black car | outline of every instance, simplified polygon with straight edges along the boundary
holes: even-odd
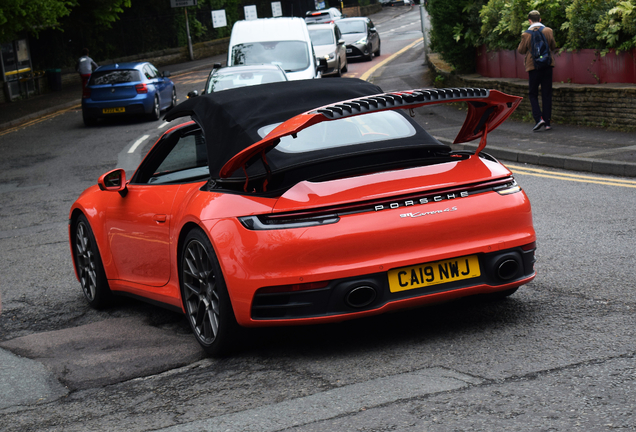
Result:
[[[340,29],[346,45],[346,52],[347,58],[352,59],[361,58],[367,60],[371,60],[374,56],[380,56],[381,42],[380,37],[371,19],[364,17],[355,17],[353,18],[345,18],[338,21],[338,26]]]

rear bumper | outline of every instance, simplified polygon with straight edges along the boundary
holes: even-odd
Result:
[[[102,101],[93,101],[90,99],[82,99],[82,110],[84,115],[95,118],[116,117],[116,116],[146,114],[151,112],[153,107],[153,99],[149,98],[136,98],[128,100]],[[111,108],[124,108],[126,112],[120,113],[104,113],[103,109],[108,109]]]
[[[456,298],[468,295],[492,293],[520,286],[532,280],[535,275],[534,265],[535,261],[534,249],[526,251],[519,247],[487,254],[479,254],[481,276],[474,278],[421,288],[395,292],[391,292],[386,272],[330,281],[327,287],[313,290],[282,293],[256,293],[251,308],[251,319],[255,321],[272,321],[282,325],[281,320],[295,320],[307,318],[319,319],[332,317],[345,318],[349,315],[358,315],[363,312],[370,314],[379,313],[391,304],[401,303],[400,307],[405,307],[410,304],[434,299],[438,294],[448,298]],[[517,268],[512,274],[499,271],[502,263],[516,262]]]

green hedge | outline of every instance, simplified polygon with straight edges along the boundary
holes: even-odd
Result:
[[[474,70],[474,47],[486,45],[487,50],[516,49],[520,40],[520,35],[529,25],[527,15],[530,10],[536,9],[541,13],[542,23],[553,28],[557,45],[560,49],[597,49],[604,53],[611,49],[624,51],[636,48],[636,0],[436,0],[428,0],[428,11],[431,16],[431,47],[460,72],[469,72]]]

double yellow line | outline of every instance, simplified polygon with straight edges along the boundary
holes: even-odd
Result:
[[[541,169],[529,168],[521,166],[505,164],[515,174],[531,175],[532,176],[561,180],[585,183],[632,188],[636,188],[636,181],[630,180],[625,180],[612,178],[572,174],[555,172]]]
[[[0,132],[0,136],[2,136],[30,126],[55,117],[67,112],[80,108],[82,104],[78,104],[49,114],[32,120],[14,127],[5,130]]]

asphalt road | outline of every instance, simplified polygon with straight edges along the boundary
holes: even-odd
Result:
[[[104,172],[122,164],[133,166],[164,128],[162,123],[136,120],[106,122],[87,130],[77,109],[0,137],[0,290],[3,308],[0,318],[0,429],[8,431],[51,430],[77,431],[216,430],[300,431],[335,430],[381,431],[386,430],[634,430],[636,391],[635,307],[636,183],[630,179],[509,164],[532,203],[538,239],[537,278],[506,301],[492,302],[470,299],[333,325],[252,330],[245,334],[243,348],[231,357],[219,360],[204,357],[182,316],[130,299],[102,312],[88,308],[72,271],[67,229],[68,208],[78,195]],[[416,45],[374,73],[372,80],[388,91],[427,86],[418,25],[402,26],[420,18],[417,9],[401,18],[375,22],[383,38],[382,56],[367,64],[357,64],[349,72],[363,74],[411,42]],[[430,128],[444,129],[458,114],[456,107],[419,108],[416,119]],[[180,100],[200,79],[195,73],[178,78]]]

